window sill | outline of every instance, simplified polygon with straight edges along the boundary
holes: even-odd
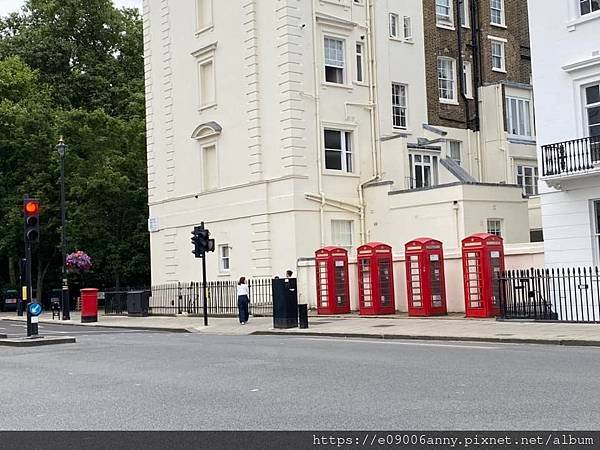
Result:
[[[567,21],[566,27],[568,31],[575,31],[577,26],[582,24],[593,20],[600,19],[600,11],[597,11],[587,14],[586,14],[568,22]]]
[[[227,271],[222,271],[217,274],[217,277],[230,277],[231,275],[231,273],[229,271],[225,272]]]
[[[492,68],[492,71],[500,73],[502,73],[506,74],[508,72],[504,69]]]
[[[202,112],[216,107],[218,103],[214,102],[213,103],[207,104],[199,107],[198,110],[200,112]]]
[[[398,134],[411,134],[409,133],[408,132],[408,128],[406,127],[401,127],[393,126],[393,130],[392,128],[393,133]]]
[[[535,145],[536,141],[535,137],[529,136],[523,136],[513,135],[509,134],[507,140],[511,143],[520,144],[531,145]]]
[[[436,26],[439,28],[440,28],[452,31],[456,31],[456,29],[453,24],[449,24],[438,22],[436,22]]]
[[[397,42],[402,42],[402,38],[399,37],[389,36],[389,40]]]
[[[361,87],[369,87],[369,86],[366,82],[358,81],[353,81],[353,85]]]
[[[341,89],[353,90],[353,86],[349,84],[342,84],[324,81],[322,81],[321,84],[323,88],[331,87]]]
[[[414,41],[412,37],[410,38],[405,38],[403,42],[407,44],[412,44],[410,45],[414,44]]]
[[[361,176],[356,173],[352,172],[351,173],[347,172],[339,171],[331,169],[327,169],[323,170],[323,175],[335,176],[339,177],[350,178],[361,178],[359,177]]]
[[[439,99],[439,103],[441,104],[452,105],[458,106],[459,104],[460,103],[456,100]]]
[[[196,30],[195,35],[195,37],[198,37],[203,34],[214,29],[214,24],[211,24],[207,26],[198,30]]]
[[[491,26],[503,29],[507,29],[507,25],[506,24],[502,24],[490,23],[490,27]]]

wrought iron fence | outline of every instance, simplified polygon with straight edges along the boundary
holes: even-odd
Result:
[[[600,269],[596,267],[590,268],[544,269],[517,270],[505,272],[499,276],[500,290],[500,300],[503,319],[528,319],[532,320],[589,323],[600,323]]]
[[[127,313],[127,291],[123,290],[115,290],[113,291],[106,291],[104,294],[104,315],[121,315]]]
[[[175,283],[160,285],[152,287],[152,296],[150,300],[150,315],[173,315],[180,314],[203,315],[204,299],[202,283],[198,282],[189,283]],[[208,314],[214,317],[237,316],[238,312],[237,289],[237,281],[217,281],[215,282],[207,282],[206,288],[207,296],[207,306]],[[250,292],[250,314],[257,316],[267,316],[272,315],[272,279],[261,278],[248,280]]]
[[[548,176],[566,174],[571,174],[592,169],[600,162],[600,136],[595,136],[542,146],[542,172],[543,176]]]

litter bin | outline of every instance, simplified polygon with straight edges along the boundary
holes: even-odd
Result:
[[[301,329],[306,329],[309,327],[308,324],[308,305],[306,304],[300,304],[298,305],[299,327]]]
[[[86,289],[81,289],[81,322],[83,323],[98,322],[98,289],[92,288]]]
[[[138,291],[131,291],[127,292],[127,310],[128,316],[139,317],[144,317],[148,316],[149,312],[149,299],[151,295],[151,290],[140,290]]]
[[[6,312],[7,311],[17,311],[17,307],[19,299],[18,291],[9,289],[4,292],[2,303],[2,311]]]
[[[294,328],[298,327],[298,305],[296,283],[296,278],[291,278],[281,279],[277,278],[272,280],[273,306],[273,318],[274,328]]]

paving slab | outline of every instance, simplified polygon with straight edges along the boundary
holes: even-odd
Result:
[[[16,338],[4,339],[0,339],[0,346],[19,347],[31,347],[53,345],[76,343],[76,339],[74,337],[62,336],[58,337],[52,336],[45,337],[41,336],[39,337]]]

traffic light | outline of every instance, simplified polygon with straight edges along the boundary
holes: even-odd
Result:
[[[206,229],[202,226],[196,226],[193,231],[191,241],[194,247],[193,254],[198,258],[204,257],[205,253],[215,251],[215,240],[210,238],[210,231]]]
[[[23,203],[24,225],[24,231],[25,241],[29,243],[39,242],[40,232],[40,223],[39,219],[40,209],[40,201],[37,199],[25,199]]]

